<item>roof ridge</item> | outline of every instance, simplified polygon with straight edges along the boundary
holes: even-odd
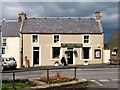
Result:
[[[18,22],[18,20],[6,20],[6,22]]]
[[[46,18],[51,19],[51,18],[54,19],[81,19],[79,18],[84,19],[92,19],[90,18],[95,19],[95,17],[31,17],[26,19],[43,19],[41,18],[46,19],[48,19]]]

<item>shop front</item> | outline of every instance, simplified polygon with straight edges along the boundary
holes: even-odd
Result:
[[[62,42],[61,47],[66,49],[65,53],[67,61],[67,64],[75,64],[75,57],[78,57],[78,50],[77,52],[76,48],[81,48],[82,46],[82,44],[76,43],[63,43]]]

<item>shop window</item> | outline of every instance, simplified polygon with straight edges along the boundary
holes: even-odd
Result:
[[[83,59],[90,59],[90,48],[88,47],[83,47]]]
[[[52,58],[55,59],[59,59],[60,57],[60,47],[52,47]]]

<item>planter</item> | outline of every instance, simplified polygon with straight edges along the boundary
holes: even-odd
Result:
[[[88,65],[88,63],[84,63],[84,65]]]
[[[57,61],[55,61],[54,64],[55,66],[59,66],[59,62]]]
[[[88,61],[84,61],[84,65],[88,65]]]
[[[56,66],[59,66],[59,64],[57,63],[53,64]]]

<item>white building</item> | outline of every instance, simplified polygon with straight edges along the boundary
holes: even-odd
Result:
[[[10,21],[6,20],[3,20],[2,23],[2,57],[14,57],[16,59],[17,63],[17,68],[21,67],[20,66],[20,34],[19,36],[20,30],[20,23],[19,23],[16,21],[10,20],[12,21],[8,20]]]

